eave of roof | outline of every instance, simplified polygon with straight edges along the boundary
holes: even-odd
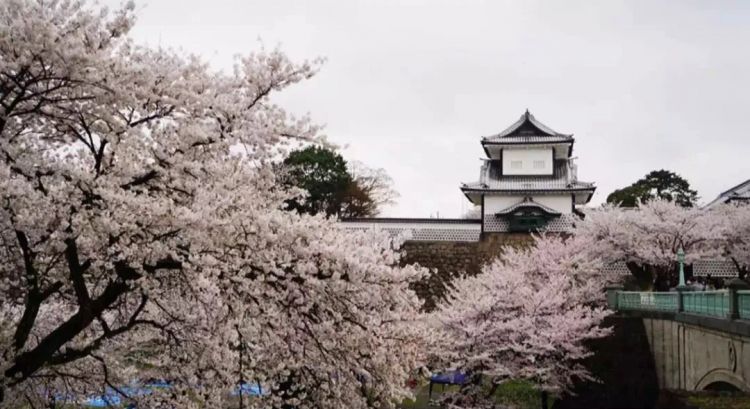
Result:
[[[480,141],[482,145],[554,145],[573,144],[575,140],[573,137],[560,138],[535,136],[526,138],[526,140],[521,140],[516,137],[497,138],[495,139],[484,138]]]
[[[554,188],[546,189],[542,188],[520,189],[500,189],[480,188],[464,186],[460,186],[465,195],[467,193],[521,193],[525,192],[534,193],[559,192],[591,192],[591,195],[596,190],[595,186],[588,187]]]
[[[709,208],[720,203],[726,203],[732,200],[742,199],[748,194],[744,192],[742,193],[737,193],[737,191],[748,187],[748,192],[750,192],[750,179],[749,179],[727,190],[722,192],[713,200],[704,206],[704,208]]]
[[[725,196],[736,191],[748,185],[750,185],[750,179],[747,180],[723,192],[718,196],[720,197]]]

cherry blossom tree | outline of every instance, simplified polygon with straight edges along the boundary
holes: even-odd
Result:
[[[601,261],[588,255],[586,250],[592,243],[587,237],[575,235],[566,239],[559,236],[541,236],[535,238],[535,246],[521,249],[507,248],[501,257],[487,266],[479,275],[458,280],[447,304],[440,306],[431,319],[441,330],[440,343],[434,353],[437,364],[473,374],[471,383],[464,386],[457,395],[448,399],[456,407],[493,407],[492,396],[497,385],[508,379],[527,379],[536,383],[543,391],[566,392],[573,380],[591,378],[579,361],[592,353],[585,347],[585,341],[607,335],[610,330],[599,326],[608,312],[603,309],[604,286],[612,277],[603,274]]]
[[[95,10],[80,2],[28,0],[0,1],[0,323],[0,405],[42,406],[50,401],[101,393],[107,386],[124,394],[123,385],[150,378],[167,379],[172,386],[133,398],[145,407],[223,407],[237,381],[260,382],[268,393],[249,402],[255,407],[389,407],[408,393],[404,385],[410,371],[421,363],[423,334],[418,315],[420,304],[409,287],[424,271],[398,265],[398,243],[376,232],[348,232],[321,218],[296,215],[281,209],[289,194],[280,188],[269,165],[290,140],[315,140],[318,129],[307,120],[294,118],[269,100],[272,94],[314,74],[317,62],[294,64],[278,51],[263,51],[238,59],[232,73],[215,72],[200,58],[135,46],[126,35],[134,23],[132,2],[112,13]]]
[[[635,210],[609,206],[587,212],[585,220],[579,223],[576,234],[580,236],[586,236],[592,239],[591,246],[588,250],[591,254],[609,264],[623,262],[635,277],[649,285],[655,284],[660,291],[677,284],[677,262],[676,255],[680,247],[685,251],[687,264],[692,264],[695,260],[720,257],[722,252],[723,228],[724,221],[717,213],[694,207],[686,208],[665,200],[654,200],[641,204]]]
[[[722,227],[721,231],[723,256],[732,261],[740,278],[746,278],[750,267],[750,206],[743,203],[735,204],[724,204],[708,209],[708,214],[722,222]]]

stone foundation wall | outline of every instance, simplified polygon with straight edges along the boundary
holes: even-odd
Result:
[[[628,408],[667,408],[674,409],[684,407],[673,404],[667,405],[658,405],[659,391],[658,373],[650,348],[648,335],[642,319],[635,317],[610,316],[604,320],[603,326],[612,328],[612,335],[587,342],[589,348],[595,353],[582,361],[582,365],[599,381],[577,380],[573,386],[573,394],[565,396],[555,402],[553,409],[599,408],[605,409]]]
[[[483,266],[500,255],[504,246],[529,246],[532,242],[532,235],[525,233],[486,233],[479,242],[413,241],[407,241],[402,248],[403,252],[402,264],[418,264],[433,270],[431,275],[415,287],[416,292],[425,302],[425,309],[432,310],[437,302],[442,299],[452,279],[457,276],[465,274],[470,275],[475,275],[479,273]]]

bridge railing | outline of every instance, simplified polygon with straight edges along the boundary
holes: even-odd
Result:
[[[644,292],[622,291],[620,287],[613,287],[608,289],[607,296],[608,304],[611,309],[619,311],[653,311],[683,313],[726,319],[739,319],[750,320],[750,290],[746,286],[738,288],[731,284],[728,290],[710,291],[694,291],[682,290],[666,292]]]
[[[681,293],[682,297],[683,311],[687,313],[691,313],[701,315],[705,315],[723,318],[728,318],[730,312],[729,291],[702,291],[700,292],[687,292]]]
[[[750,319],[750,290],[737,290],[738,306],[738,314],[740,319]]]
[[[641,292],[617,291],[617,310],[638,310],[661,311],[670,311],[677,312],[679,305],[678,293],[674,292]]]

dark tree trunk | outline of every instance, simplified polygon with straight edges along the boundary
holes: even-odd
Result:
[[[748,273],[748,266],[741,265],[736,259],[736,258],[732,257],[731,259],[736,268],[738,274],[738,278],[743,280],[747,277]]]
[[[642,266],[636,263],[632,262],[627,262],[626,265],[628,269],[635,279],[637,287],[642,290],[648,288],[652,286],[654,282],[654,274],[648,266]]]
[[[640,290],[667,291],[672,287],[676,286],[678,282],[678,272],[676,264],[670,267],[647,265],[642,265],[632,262],[627,262],[626,265],[635,279],[636,283]],[[689,275],[690,271],[688,268],[685,275]]]
[[[541,408],[544,409],[548,409],[548,392],[546,391],[542,391],[541,394]]]

